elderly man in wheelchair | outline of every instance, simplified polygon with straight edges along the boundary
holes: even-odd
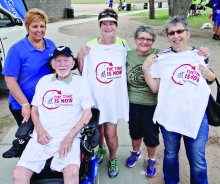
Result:
[[[79,183],[79,179],[80,167],[84,168],[80,175],[81,183],[94,183],[89,181],[94,179],[96,173],[89,172],[89,171],[93,165],[93,169],[97,171],[97,165],[93,150],[96,145],[98,137],[96,131],[98,124],[99,111],[96,109],[91,110],[91,107],[94,105],[88,84],[82,77],[72,74],[71,70],[74,68],[75,60],[71,51],[68,47],[62,46],[55,49],[50,61],[52,67],[55,73],[44,76],[37,84],[34,97],[32,103],[31,117],[34,125],[34,129],[31,137],[16,166],[13,172],[13,184],[39,183],[38,180],[45,179],[50,175],[53,177],[54,173],[58,172],[58,173],[62,172],[63,178],[65,184],[75,184]],[[21,126],[16,133],[16,136],[21,138],[30,132],[26,126],[32,122],[30,121]],[[80,143],[84,154],[84,160],[81,164],[81,158]],[[51,162],[50,169],[47,168],[48,162]],[[43,169],[46,173],[42,173],[43,177],[40,174]],[[54,181],[45,183],[57,183]]]

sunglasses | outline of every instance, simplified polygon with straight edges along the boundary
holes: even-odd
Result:
[[[148,38],[141,37],[136,39],[140,40],[138,41],[145,42],[143,41],[149,42],[147,43],[154,41],[152,39]]]
[[[104,16],[108,15],[111,16],[116,16],[116,13],[110,12],[103,12],[99,15]]]
[[[172,36],[175,35],[176,32],[178,35],[184,33],[182,32],[186,31],[186,29],[178,29],[180,30],[168,32],[167,34],[168,36]]]

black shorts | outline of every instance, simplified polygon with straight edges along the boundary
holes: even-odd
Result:
[[[190,10],[196,10],[197,9],[197,5],[195,4],[191,4],[189,11]]]
[[[129,120],[129,130],[130,136],[132,140],[137,140],[143,138],[143,140],[146,146],[151,147],[153,148],[158,146],[159,144],[159,126],[158,124],[154,124],[153,120],[153,116],[156,106],[141,105],[135,104],[130,103]]]

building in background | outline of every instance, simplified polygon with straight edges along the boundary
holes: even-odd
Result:
[[[71,8],[71,0],[25,0],[26,5],[28,9],[34,8],[38,8],[44,10],[47,14],[49,19],[56,19],[63,18],[67,17],[67,10]]]

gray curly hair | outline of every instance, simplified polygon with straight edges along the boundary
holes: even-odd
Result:
[[[136,30],[134,34],[134,39],[136,40],[138,37],[140,33],[144,32],[148,33],[152,35],[152,41],[154,42],[156,39],[156,34],[154,30],[151,26],[147,25],[143,25],[139,26]]]
[[[190,29],[185,19],[179,16],[173,16],[175,17],[170,17],[167,21],[164,26],[164,32],[166,35],[167,37],[168,35],[168,27],[172,25],[175,25],[179,23],[183,25],[183,26],[186,31],[190,31]]]

